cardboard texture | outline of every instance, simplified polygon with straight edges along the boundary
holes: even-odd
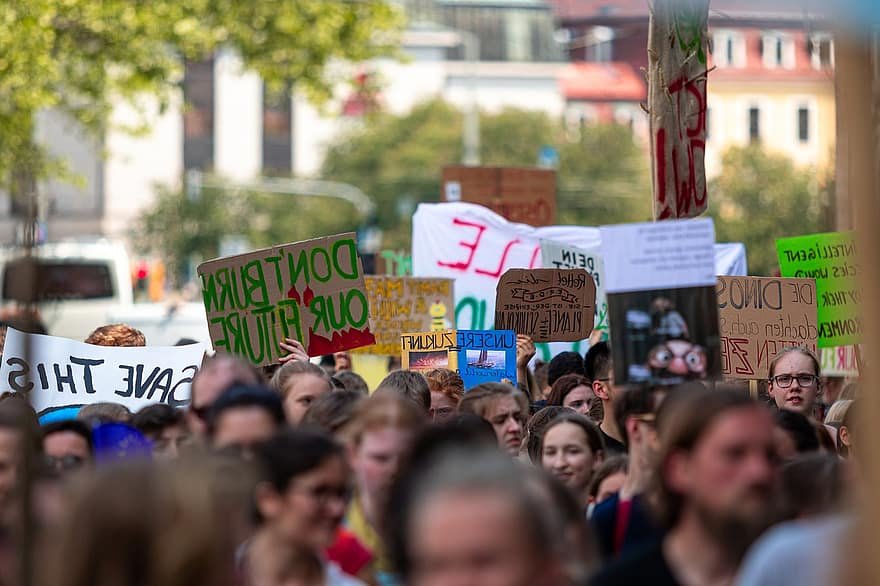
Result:
[[[215,351],[236,354],[258,366],[274,363],[283,353],[278,343],[287,337],[298,339],[312,357],[376,343],[369,326],[369,307],[355,233],[346,234],[281,245],[244,254],[207,261],[198,267],[211,338]]]
[[[598,247],[594,250],[589,250],[570,245],[547,240],[540,240],[542,268],[569,269],[582,268],[590,274],[596,284],[596,295],[594,329],[607,331],[608,327],[607,312],[607,301],[604,284],[604,265]]]
[[[135,411],[147,405],[161,402],[178,408],[189,403],[191,382],[201,366],[206,347],[202,344],[171,347],[109,347],[93,345],[58,337],[25,333],[8,328],[0,368],[0,384],[7,390],[25,394],[35,410],[41,414],[61,408],[104,402],[119,403]]]
[[[512,222],[523,223],[534,226],[549,226],[556,223],[556,174],[554,170],[530,168],[447,166],[443,168],[442,176],[443,186],[442,192],[445,201],[460,201],[478,204],[490,209]]]
[[[353,352],[392,356],[397,356],[400,352],[400,337],[402,333],[416,331],[442,331],[454,327],[454,300],[452,279],[440,279],[401,277],[365,276],[365,288],[369,299],[371,329],[376,339],[376,344],[359,348]]]
[[[422,372],[426,372],[438,368],[445,368],[458,372],[462,378],[466,390],[485,382],[498,382],[506,379],[516,385],[516,333],[510,330],[449,330],[442,332],[428,332],[403,334],[400,339],[401,358],[402,368]]]
[[[813,279],[796,279],[719,276],[717,286],[719,325],[721,338],[722,374],[730,378],[745,379],[766,379],[769,372],[769,364],[783,347],[804,346],[816,353],[818,336],[816,297],[816,287]]]
[[[857,282],[859,266],[856,249],[854,232],[838,232],[779,239],[776,243],[782,277],[815,278],[818,310],[819,334],[818,346],[823,347],[850,345],[860,342],[862,329],[859,308],[861,297]]]
[[[565,341],[575,341],[587,338],[593,330],[596,292],[595,283],[585,269],[510,269],[500,277],[496,290],[495,328],[514,330],[517,334],[528,335],[536,342]]]

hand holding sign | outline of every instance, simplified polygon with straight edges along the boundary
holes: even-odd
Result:
[[[585,270],[581,269],[510,269],[500,279],[496,290],[497,294],[495,320],[495,329],[509,329],[530,337],[534,342],[559,341],[575,341],[587,338],[593,328],[596,291],[595,282]]]

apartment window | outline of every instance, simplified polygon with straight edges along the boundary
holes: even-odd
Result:
[[[183,84],[183,95],[186,103],[183,118],[184,142],[183,147],[184,169],[212,169],[214,162],[214,95],[215,91],[214,60],[211,58],[203,61],[186,63]]]
[[[780,68],[793,69],[795,66],[796,55],[794,42],[788,34],[771,32],[763,35],[762,40],[762,57],[765,68]]]
[[[289,173],[291,169],[292,154],[291,101],[290,92],[285,90],[274,93],[264,86],[263,97],[262,126],[262,168],[267,171],[274,172]]]
[[[801,142],[808,142],[810,137],[809,116],[810,113],[808,107],[804,106],[799,106],[797,113],[798,139]]]
[[[712,43],[713,59],[715,64],[719,67],[744,67],[746,62],[746,49],[743,36],[739,32],[722,30],[718,31],[713,34]]]
[[[760,140],[760,110],[756,107],[751,107],[748,112],[749,124],[749,138],[750,142],[755,142]]]
[[[615,37],[614,30],[608,27],[600,26],[592,28],[585,36],[584,40],[586,48],[586,60],[592,62],[611,62],[613,57],[613,42]]]
[[[832,36],[827,33],[816,33],[812,35],[808,41],[808,50],[811,60],[811,64],[814,69],[823,69],[833,67],[833,45]]]

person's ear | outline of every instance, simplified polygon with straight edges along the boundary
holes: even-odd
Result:
[[[272,519],[278,517],[283,506],[281,495],[267,482],[262,482],[255,488],[255,504],[260,516],[264,519]]]
[[[608,401],[610,397],[602,382],[603,381],[595,380],[592,383],[592,388],[594,396],[598,398],[603,401]]]
[[[670,489],[678,493],[687,493],[689,488],[691,477],[689,456],[683,452],[672,452],[663,463],[661,473]]]
[[[634,417],[627,417],[625,421],[626,430],[630,445],[637,442],[641,439],[639,421]]]
[[[841,426],[838,431],[838,437],[841,443],[848,448],[852,447],[851,446],[851,440],[849,432],[848,427],[845,426]]]

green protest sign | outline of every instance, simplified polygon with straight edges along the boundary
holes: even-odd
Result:
[[[782,277],[813,278],[816,282],[819,333],[818,347],[840,346],[858,343],[861,337],[861,322],[859,314],[860,293],[857,287],[857,277],[859,265],[856,255],[855,235],[851,232],[838,232],[779,239],[776,243]]]
[[[278,344],[285,337],[299,339],[311,357],[376,343],[369,325],[369,305],[354,233],[338,235],[283,245],[205,262],[198,267],[210,333],[215,350],[238,355],[256,365],[272,364],[282,353]]]

